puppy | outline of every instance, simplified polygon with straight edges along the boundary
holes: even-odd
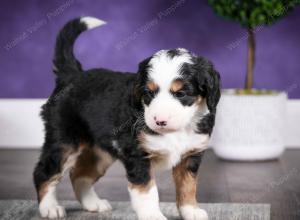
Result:
[[[128,189],[131,199],[132,206],[137,215],[139,220],[166,220],[159,207],[158,193],[153,174],[158,170],[165,169],[172,169],[176,190],[176,200],[179,211],[184,220],[203,220],[208,219],[206,212],[198,207],[196,197],[197,173],[203,153],[207,146],[214,124],[217,104],[220,97],[220,76],[211,63],[202,57],[198,57],[184,49],[161,50],[140,63],[137,74],[116,72],[105,69],[93,69],[84,71],[74,56],[73,51],[73,45],[79,34],[88,29],[103,25],[106,22],[90,17],[82,17],[71,21],[62,29],[57,38],[54,60],[54,72],[56,76],[56,87],[47,102],[42,108],[42,116],[45,126],[45,139],[40,158],[34,170],[34,181],[38,196],[39,210],[42,217],[55,218],[61,218],[66,216],[64,208],[59,205],[56,196],[56,186],[66,171],[70,169],[70,177],[75,194],[85,210],[93,212],[100,212],[111,210],[111,206],[107,201],[99,198],[94,190],[93,185],[98,179],[104,175],[108,167],[116,160],[121,161],[125,168],[129,184]]]

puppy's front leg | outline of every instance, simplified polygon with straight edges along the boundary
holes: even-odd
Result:
[[[205,210],[199,208],[197,204],[196,196],[197,184],[197,174],[199,166],[201,162],[202,153],[198,153],[185,158],[175,167],[173,169],[173,175],[176,187],[176,200],[177,206],[181,215],[184,220],[208,220],[208,216]]]
[[[137,215],[139,220],[168,220],[161,212],[159,206],[159,199],[157,187],[155,181],[150,173],[150,161],[149,163],[145,161],[141,162],[136,161],[132,166],[126,167],[129,184],[128,188],[131,199],[132,206]]]
[[[159,199],[158,194],[157,187],[153,179],[150,182],[145,185],[138,185],[130,183],[128,187],[131,199],[133,209],[134,209],[137,214],[139,220],[167,220],[167,219],[161,212],[159,206]]]

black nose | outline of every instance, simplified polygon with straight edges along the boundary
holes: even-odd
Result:
[[[167,125],[167,121],[156,121],[156,123],[158,126],[162,126],[162,127]]]

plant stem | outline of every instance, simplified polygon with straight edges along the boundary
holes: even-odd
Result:
[[[248,52],[247,67],[247,71],[245,83],[245,89],[250,90],[253,88],[253,73],[255,61],[255,41],[254,30],[250,28],[248,28]]]

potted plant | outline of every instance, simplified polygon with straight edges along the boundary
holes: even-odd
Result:
[[[237,22],[247,30],[248,51],[247,70],[245,80],[245,84],[243,89],[236,89],[224,90],[218,108],[218,112],[213,137],[213,148],[216,154],[223,159],[238,160],[264,160],[277,158],[283,153],[285,144],[284,141],[286,106],[287,94],[284,92],[269,90],[259,90],[253,88],[253,76],[255,60],[255,32],[261,29],[265,25],[270,25],[286,15],[291,10],[300,2],[299,0],[257,0],[253,1],[235,0],[207,0],[217,15],[218,15]]]

